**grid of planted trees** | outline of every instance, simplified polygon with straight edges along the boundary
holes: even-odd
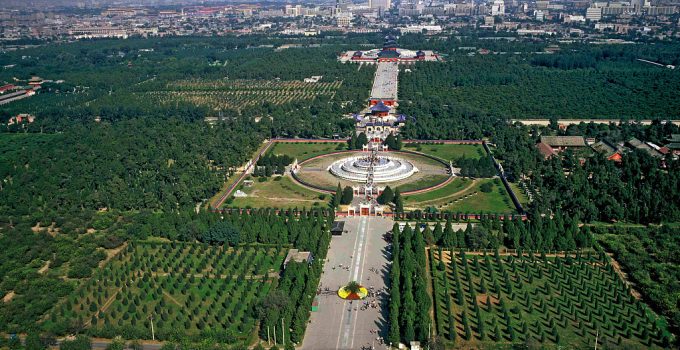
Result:
[[[270,103],[274,105],[279,105],[295,101],[311,100],[318,96],[325,96],[332,98],[341,86],[342,81],[320,82],[315,83],[298,81],[258,80],[187,80],[168,83],[163,90],[145,91],[139,96],[152,99],[162,104],[174,104],[178,100],[212,108],[216,110],[233,109],[239,110],[245,107],[265,103]]]
[[[647,348],[661,346],[670,339],[664,337],[666,327],[646,306],[631,295],[604,255],[588,253],[556,256],[512,255],[468,255],[440,249],[429,249],[429,255],[434,301],[434,315],[437,333],[453,343],[470,345],[496,342],[505,343],[515,343],[519,342],[549,345],[593,346],[597,335],[599,344],[612,347],[635,346]]]
[[[269,245],[244,245],[236,247],[220,246],[197,243],[174,243],[130,243],[123,252],[71,295],[52,312],[51,319],[69,319],[71,324],[87,326],[91,335],[110,338],[120,334],[127,338],[139,338],[146,339],[151,337],[150,320],[153,316],[156,338],[161,340],[179,336],[211,337],[221,342],[230,343],[251,335],[257,320],[253,312],[255,306],[265,297],[276,282],[286,249]]]

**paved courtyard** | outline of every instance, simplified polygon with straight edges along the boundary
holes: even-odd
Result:
[[[370,97],[374,99],[382,99],[395,100],[397,99],[398,85],[398,74],[399,72],[398,63],[394,62],[379,62],[377,65],[377,69],[375,75]]]
[[[321,279],[318,312],[313,312],[303,340],[302,349],[310,350],[339,349],[369,349],[373,346],[377,349],[387,349],[387,345],[381,345],[378,337],[385,338],[387,333],[388,311],[388,294],[379,292],[386,291],[389,275],[389,247],[383,235],[392,229],[393,223],[391,219],[372,217],[356,217],[345,219],[345,229],[349,232],[333,237]],[[356,280],[374,292],[364,300],[351,302],[340,299],[336,293],[339,287],[352,280]]]

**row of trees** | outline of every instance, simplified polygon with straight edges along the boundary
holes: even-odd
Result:
[[[677,229],[668,225],[659,227],[612,227],[595,228],[595,232],[600,234],[599,241],[609,250],[613,252],[616,259],[624,268],[645,300],[669,320],[671,330],[677,335],[680,330],[680,308],[678,304],[677,283],[680,279],[680,270],[678,266],[680,259],[677,253],[680,248],[680,241],[677,237]]]
[[[486,156],[479,158],[460,158],[454,161],[455,165],[461,168],[460,172],[462,176],[472,177],[477,178],[486,178],[495,176],[497,172],[492,159],[491,156]]]
[[[475,250],[486,249],[497,249],[502,246],[513,249],[520,249],[546,251],[550,250],[571,251],[581,248],[589,248],[592,244],[592,235],[588,227],[578,228],[579,222],[577,218],[567,217],[556,215],[551,219],[536,216],[532,221],[513,220],[501,221],[497,219],[482,218],[479,224],[468,224],[465,229],[454,230],[451,219],[444,222],[437,222],[433,228],[425,224],[417,225],[416,234],[420,234],[429,246],[435,244],[441,247],[454,248],[462,248]]]
[[[401,150],[403,146],[403,139],[401,135],[402,134],[399,134],[395,137],[391,132],[385,139],[384,144],[388,146],[390,150]]]
[[[290,165],[294,159],[288,155],[284,154],[283,155],[279,155],[268,153],[258,159],[256,165],[261,166],[273,166],[278,167]]]
[[[362,132],[357,135],[354,131],[348,141],[348,149],[351,150],[360,150],[362,149],[364,145],[368,144],[368,140],[366,134]]]
[[[285,339],[287,347],[294,343],[301,343],[308,321],[313,300],[316,293],[324,263],[331,239],[329,227],[333,220],[333,215],[326,218],[320,217],[307,219],[307,222],[312,225],[304,231],[300,231],[294,242],[294,246],[302,251],[308,251],[312,253],[312,263],[290,261],[287,265],[277,287],[263,301],[256,311],[260,322],[260,339],[277,339],[280,343]]]
[[[347,205],[351,204],[354,196],[354,192],[352,186],[346,186],[342,188],[340,183],[338,183],[337,188],[334,194],[330,205],[334,208],[338,208],[339,205]]]
[[[289,165],[293,162],[293,158],[287,155],[279,155],[268,153],[259,158],[257,162],[253,172],[253,176],[258,177],[269,177],[275,174],[283,175],[285,172],[285,167]]]
[[[378,203],[383,205],[388,204],[393,204],[396,212],[403,212],[404,208],[404,201],[399,188],[395,188],[394,192],[390,186],[386,186],[385,188],[377,198]]]
[[[576,54],[567,52],[550,55],[477,55],[453,54],[444,62],[425,63],[414,67],[411,74],[400,77],[400,112],[417,118],[416,123],[429,129],[429,124],[438,118],[444,121],[461,120],[458,113],[450,114],[446,111],[462,110],[469,113],[507,118],[541,118],[553,116],[564,118],[581,118],[585,115],[597,118],[669,118],[678,116],[678,103],[668,94],[680,87],[680,78],[670,70],[647,66],[628,58],[610,57],[598,60],[593,49],[579,47],[580,52]],[[658,100],[669,101],[668,104],[654,104]],[[579,91],[589,91],[587,95],[576,93]],[[678,54],[678,48],[675,44],[674,51]],[[432,129],[431,132],[446,132]],[[456,128],[451,128],[457,131],[466,131]],[[665,86],[661,90],[656,86]]]
[[[418,341],[425,342],[430,338],[430,321],[429,311],[431,306],[431,300],[427,290],[426,277],[426,267],[425,242],[420,234],[413,232],[409,225],[405,226],[402,232],[396,223],[392,230],[392,267],[390,273],[391,287],[390,285],[389,324],[388,341],[393,344],[403,343],[407,344],[411,341]]]

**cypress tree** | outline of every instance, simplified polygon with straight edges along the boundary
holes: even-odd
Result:
[[[362,149],[363,146],[367,144],[368,144],[368,140],[366,134],[362,132],[362,133],[359,134],[356,139],[356,149]]]
[[[395,204],[395,209],[397,213],[400,213],[404,211],[403,203],[403,199],[399,188],[396,188],[394,192],[394,198],[393,200]]]
[[[456,331],[455,322],[455,318],[451,312],[449,311],[448,319],[449,327],[449,340],[454,341],[455,341],[457,336]]]
[[[343,190],[340,202],[340,204],[347,205],[351,203],[353,199],[353,191],[352,187],[348,186],[346,186]]]
[[[425,224],[425,227],[422,233],[423,234],[423,238],[425,241],[427,245],[431,245],[435,243],[435,241],[434,236],[428,224]]]
[[[332,200],[332,204],[334,208],[337,208],[340,204],[341,199],[342,195],[342,188],[339,182],[338,183],[337,188]]]
[[[440,222],[437,222],[434,229],[433,233],[434,239],[437,244],[442,245],[441,243],[443,232],[442,227]]]
[[[386,186],[382,193],[379,195],[377,199],[378,203],[383,204],[387,204],[391,203],[394,199],[394,194],[392,190],[389,186]]]

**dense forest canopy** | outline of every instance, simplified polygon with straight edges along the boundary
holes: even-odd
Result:
[[[678,92],[680,88],[680,71],[646,65],[624,56],[598,56],[602,53],[587,51],[578,55],[557,53],[552,55],[513,54],[503,55],[449,55],[444,63],[426,63],[409,68],[413,72],[403,74],[400,83],[401,111],[409,115],[415,115],[421,119],[436,118],[449,108],[513,119],[554,117],[580,119],[602,118],[621,119],[675,119],[679,118]]]
[[[0,82],[12,83],[14,77],[26,80],[36,75],[48,80],[64,80],[45,84],[37,96],[0,107],[0,122],[19,113],[32,113],[39,116],[35,129],[50,130],[61,130],[73,121],[93,120],[96,116],[103,120],[117,120],[130,118],[174,116],[186,120],[198,120],[208,116],[252,119],[265,116],[262,131],[268,136],[286,135],[329,136],[336,132],[347,133],[351,125],[342,119],[338,112],[354,112],[360,109],[370,90],[374,68],[340,64],[336,59],[338,53],[348,47],[332,39],[316,48],[298,47],[279,49],[272,46],[292,42],[258,36],[251,38],[181,38],[84,41],[65,45],[50,45],[35,49],[0,54],[0,61],[3,65],[16,64],[13,68],[0,71]],[[296,100],[282,104],[272,104],[273,98],[260,98],[257,104],[239,109],[218,108],[217,104],[204,106],[177,99],[170,104],[160,104],[145,94],[169,90],[179,81],[192,80],[215,81],[236,81],[245,79],[255,85],[273,81],[299,81],[312,76],[323,76],[322,82],[339,82],[340,86],[331,98],[320,96],[313,99]],[[314,44],[314,40],[309,40],[305,45]]]
[[[219,189],[230,169],[245,162],[262,140],[255,131],[249,131],[248,125],[220,124],[212,127],[202,122],[187,122],[175,120],[132,119],[111,124],[99,124],[75,125],[66,132],[58,134],[23,134],[5,135],[0,141],[2,164],[0,176],[4,182],[0,195],[3,217],[45,215],[46,223],[52,222],[56,217],[79,211],[103,209],[136,210],[142,209],[176,210],[193,206],[210,197]]]

